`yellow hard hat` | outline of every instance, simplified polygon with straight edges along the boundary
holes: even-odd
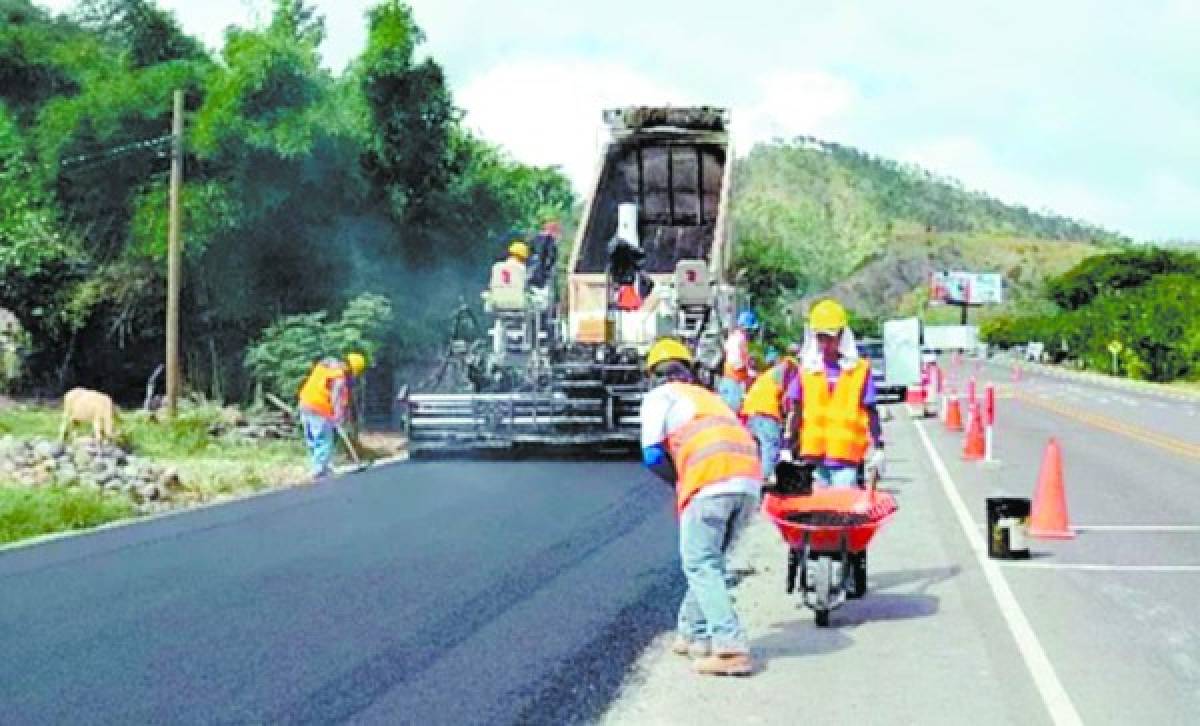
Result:
[[[508,247],[508,254],[524,261],[529,257],[529,247],[522,241],[515,241]]]
[[[837,302],[831,299],[825,299],[814,305],[810,311],[809,324],[813,331],[819,333],[824,332],[833,333],[838,332],[848,325],[846,310]]]
[[[367,364],[365,356],[360,353],[354,352],[348,354],[345,359],[350,370],[355,377],[360,376],[365,369]]]
[[[683,343],[673,338],[660,338],[650,348],[647,355],[646,366],[648,370],[652,370],[661,363],[671,360],[681,361],[690,365],[693,361],[691,353]]]

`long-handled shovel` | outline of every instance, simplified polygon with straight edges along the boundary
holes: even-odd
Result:
[[[350,438],[341,426],[336,426],[335,428],[339,437],[348,451],[355,464],[353,471],[358,472],[369,468],[369,463],[363,462],[360,456]]]
[[[354,462],[354,473],[368,469],[371,463],[363,462],[357,450],[349,437],[341,426],[334,426],[337,434]],[[295,409],[284,402],[273,394],[268,393],[263,396],[274,405],[287,413],[294,420],[297,415]]]

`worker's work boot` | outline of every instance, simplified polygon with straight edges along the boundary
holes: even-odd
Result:
[[[698,674],[707,675],[718,675],[741,676],[754,674],[755,663],[749,654],[744,652],[728,653],[718,653],[696,660],[693,665],[694,669]]]
[[[708,657],[711,653],[711,643],[707,640],[700,640],[692,641],[687,639],[682,636],[677,635],[671,647],[672,653],[682,656],[687,656],[693,658],[703,658]]]

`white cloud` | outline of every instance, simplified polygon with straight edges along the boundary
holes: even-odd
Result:
[[[846,80],[818,71],[773,71],[756,82],[757,96],[748,106],[735,110],[733,123],[739,148],[748,149],[753,143],[770,140],[776,137],[788,139],[798,135],[808,135],[829,138],[840,136],[840,123],[858,100],[858,94],[854,86]]]
[[[686,105],[690,99],[684,94],[628,67],[616,63],[575,60],[568,61],[529,58],[503,63],[467,80],[456,92],[456,101],[466,112],[465,124],[488,140],[503,146],[520,162],[538,165],[560,165],[580,190],[586,190],[594,180],[598,152],[604,139],[602,111],[609,108],[633,105]]]
[[[483,137],[506,148],[519,161],[540,165],[560,165],[580,190],[585,192],[594,180],[598,155],[606,134],[602,121],[603,109],[631,105],[687,105],[698,101],[687,93],[618,63],[577,59],[563,62],[534,57],[505,62],[467,80],[456,92],[456,101],[467,113],[465,123]],[[802,134],[836,136],[839,123],[858,98],[853,86],[840,78],[814,71],[776,71],[759,79],[750,103],[731,109],[737,150],[744,153],[756,142]]]
[[[1200,228],[1194,192],[1200,185],[1196,119],[1200,117],[1200,98],[1194,91],[1195,33],[1200,11],[1198,0],[1150,0],[1139,4],[1082,0],[964,3],[951,0],[791,3],[757,0],[697,5],[693,0],[635,0],[566,4],[546,0],[407,0],[428,39],[423,49],[443,64],[458,103],[471,112],[467,122],[526,162],[559,164],[584,188],[593,172],[601,108],[632,103],[699,102],[732,106],[736,148],[743,152],[759,140],[809,134],[854,145],[871,153],[917,162],[1000,198],[1088,219],[1139,236],[1198,236]],[[251,25],[268,17],[273,0],[155,0],[175,12],[184,28],[219,50],[227,24]],[[361,51],[365,40],[364,10],[375,0],[309,0],[328,20],[322,58],[335,73]],[[67,10],[76,0],[34,0],[57,10]]]
[[[977,139],[967,136],[946,136],[926,140],[903,149],[897,156],[900,160],[918,165],[929,171],[956,179],[968,190],[981,191],[1004,202],[1026,205],[1035,211],[1046,211],[1116,228],[1130,211],[1125,200],[1116,200],[1076,181],[1047,176],[1035,176],[1016,171],[997,157]]]

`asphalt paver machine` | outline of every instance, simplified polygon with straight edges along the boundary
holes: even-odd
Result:
[[[714,371],[720,360],[721,342],[735,314],[729,205],[732,162],[728,111],[715,108],[630,107],[604,112],[609,135],[568,262],[563,290],[551,277],[546,289],[528,284],[518,269],[496,264],[484,300],[487,333],[474,340],[451,338],[438,381],[417,383],[403,393],[399,401],[413,452],[511,447],[522,444],[634,447],[639,439],[639,406],[647,384],[642,368],[645,352],[659,335],[676,335],[691,348],[702,371]],[[470,329],[459,320],[454,329]]]

